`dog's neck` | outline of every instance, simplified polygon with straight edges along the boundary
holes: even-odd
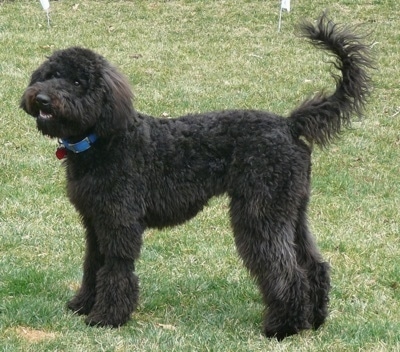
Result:
[[[92,145],[98,138],[98,137],[95,133],[91,133],[82,139],[77,141],[72,141],[69,139],[59,139],[59,141],[61,148],[64,148],[76,154],[79,153],[83,152],[89,149]]]

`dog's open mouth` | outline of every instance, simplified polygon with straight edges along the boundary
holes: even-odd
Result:
[[[39,112],[39,118],[46,120],[52,119],[53,117],[54,116],[50,113],[47,113],[41,110]]]

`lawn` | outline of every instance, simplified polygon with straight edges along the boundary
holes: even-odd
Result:
[[[292,0],[292,12],[283,12],[282,27],[278,33],[279,1],[77,1],[63,0],[50,2],[50,27],[38,0],[0,1],[0,317],[0,351],[349,351],[400,351],[400,217],[399,213],[400,119],[400,25],[397,0]],[[356,120],[338,141],[325,150],[315,149],[313,156],[312,200],[309,214],[311,226],[323,254],[332,266],[332,286],[329,318],[321,330],[304,332],[280,342],[264,338],[261,333],[263,305],[257,289],[236,254],[228,219],[226,197],[213,199],[204,211],[185,225],[161,231],[147,231],[142,255],[137,267],[141,288],[140,306],[127,325],[118,329],[88,328],[82,318],[69,313],[64,305],[80,285],[84,244],[84,233],[78,216],[65,195],[64,169],[54,153],[58,142],[42,137],[36,130],[35,121],[19,109],[19,101],[32,71],[54,50],[74,45],[89,47],[102,54],[128,76],[133,88],[137,110],[159,117],[227,108],[258,108],[285,115],[304,99],[318,90],[334,88],[329,58],[296,35],[296,24],[304,18],[315,19],[326,8],[336,22],[357,24],[369,37],[377,68],[373,73],[374,89],[363,118]]]

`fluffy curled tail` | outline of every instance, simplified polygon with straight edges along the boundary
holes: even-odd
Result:
[[[305,102],[291,113],[288,120],[291,126],[293,135],[297,138],[302,136],[309,142],[323,147],[329,144],[340,132],[342,127],[348,125],[352,115],[361,115],[367,98],[370,92],[370,84],[371,80],[367,72],[368,69],[373,67],[369,52],[369,47],[362,43],[362,37],[355,35],[349,27],[341,27],[330,21],[324,13],[318,20],[316,25],[309,23],[302,23],[301,28],[303,36],[309,39],[314,46],[331,52],[336,58],[334,64],[335,68],[341,71],[341,76],[334,75],[336,82],[336,88],[332,95],[320,93]]]

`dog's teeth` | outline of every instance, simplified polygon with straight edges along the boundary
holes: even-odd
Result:
[[[53,117],[52,114],[47,114],[42,111],[40,111],[39,114],[40,118],[45,119],[51,119]]]

